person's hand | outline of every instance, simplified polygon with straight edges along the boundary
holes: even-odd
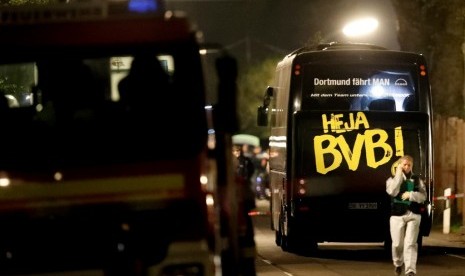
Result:
[[[409,200],[410,198],[410,193],[411,192],[407,191],[403,193],[401,197],[403,201],[404,200]]]
[[[399,174],[403,172],[403,170],[401,164],[398,164],[396,168],[396,174]]]

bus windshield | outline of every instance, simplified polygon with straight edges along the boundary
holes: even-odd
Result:
[[[342,110],[355,110],[359,111],[368,110],[403,111],[412,111],[416,110],[415,98],[418,84],[415,82],[416,68],[413,66],[385,66],[365,64],[322,64],[313,65],[311,64],[304,67],[303,88],[303,105],[304,109],[326,110],[331,108]]]

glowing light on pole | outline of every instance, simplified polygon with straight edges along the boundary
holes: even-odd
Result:
[[[374,18],[363,18],[365,19],[361,19],[353,21],[347,24],[343,29],[343,33],[348,37],[356,37],[365,35],[371,33],[376,30],[379,24],[378,20]]]

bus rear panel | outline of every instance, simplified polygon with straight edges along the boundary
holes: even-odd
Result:
[[[414,157],[413,172],[424,178],[430,200],[433,195],[432,154],[432,120],[431,99],[424,56],[412,53],[393,51],[362,45],[343,45],[326,46],[316,50],[301,50],[289,55],[278,64],[272,93],[267,90],[264,103],[271,102],[269,108],[265,105],[259,110],[268,110],[271,128],[270,145],[270,162],[272,229],[276,231],[276,243],[286,250],[308,248],[316,248],[318,242],[385,242],[389,240],[390,199],[386,192],[386,179],[391,176],[400,156],[407,154]],[[429,228],[422,227],[422,235],[429,235]],[[430,211],[427,220],[432,219]]]

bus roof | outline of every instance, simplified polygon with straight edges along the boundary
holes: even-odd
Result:
[[[323,59],[327,62],[331,60],[336,63],[340,62],[346,58],[352,60],[356,57],[356,59],[368,59],[372,58],[376,60],[383,58],[387,61],[391,60],[397,62],[401,61],[412,65],[413,63],[425,65],[426,61],[423,55],[418,53],[394,50],[390,50],[383,47],[371,44],[359,43],[325,43],[312,48],[304,47],[296,50],[284,57],[280,66],[294,62],[314,62]]]
[[[330,43],[326,43],[320,44],[315,48],[318,50],[347,50],[354,49],[361,50],[359,49],[372,50],[387,50],[387,48],[372,44],[364,43],[346,43],[332,42]]]

